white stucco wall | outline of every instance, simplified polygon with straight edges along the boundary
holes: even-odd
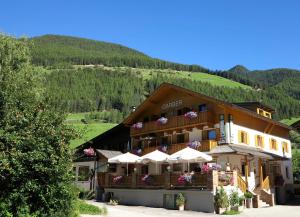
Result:
[[[94,169],[94,161],[89,161],[87,162],[75,162],[73,163],[73,167],[76,167],[76,173],[75,180],[75,184],[79,187],[83,188],[87,190],[90,190],[90,180],[86,181],[78,181],[78,175],[79,167],[82,166],[88,166],[89,168],[89,170]],[[95,175],[95,179],[97,178]]]
[[[233,134],[232,143],[237,144],[246,145],[248,144],[239,143],[238,135],[238,131],[241,130],[247,132],[249,136],[249,141],[250,139],[248,146],[256,147],[255,142],[255,136],[258,135],[263,136],[264,140],[264,151],[268,152],[281,156],[283,156],[282,146],[282,142],[286,142],[288,144],[288,148],[289,152],[284,155],[285,157],[290,158],[291,158],[291,145],[290,140],[285,139],[283,138],[268,134],[252,129],[242,126],[235,124],[233,124],[232,127]],[[269,144],[270,138],[276,139],[278,145],[278,149],[276,150],[274,150],[270,149],[270,145]]]

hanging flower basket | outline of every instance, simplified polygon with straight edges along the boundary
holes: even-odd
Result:
[[[117,176],[113,178],[113,183],[116,184],[121,183],[121,182],[123,178],[123,176]]]
[[[142,149],[140,148],[136,149],[134,152],[134,154],[139,155],[143,154],[142,153]]]
[[[195,140],[196,141],[189,142],[187,146],[191,148],[196,149],[200,147],[201,147],[201,143],[199,141]]]
[[[177,180],[178,184],[182,185],[186,184],[186,180],[184,176],[185,175],[180,175],[178,179]]]
[[[161,147],[160,145],[159,150],[163,152],[167,152],[168,147],[165,145],[162,146]]]
[[[153,177],[150,175],[147,174],[143,176],[142,179],[141,179],[144,184],[149,185],[152,183],[153,183]]]
[[[95,153],[94,149],[90,147],[91,148],[85,149],[83,150],[85,155],[88,156],[94,156],[95,154]]]
[[[198,114],[196,112],[192,111],[186,113],[185,112],[184,117],[191,119],[197,118]]]
[[[136,129],[140,129],[143,128],[143,123],[142,122],[138,122],[134,124],[133,123],[132,128]]]
[[[167,123],[168,121],[168,119],[164,117],[159,118],[156,122],[160,125],[163,125]]]

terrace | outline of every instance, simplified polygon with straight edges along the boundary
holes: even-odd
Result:
[[[224,186],[230,185],[237,186],[246,184],[242,181],[238,180],[238,176],[236,171],[227,172],[223,171],[212,170],[205,173],[196,173],[191,176],[191,181],[189,182],[181,179],[182,175],[177,172],[166,172],[162,174],[158,175],[150,175],[149,179],[145,179],[145,175],[142,175],[135,172],[127,176],[118,176],[108,173],[98,173],[98,182],[99,186],[106,188],[114,188],[137,189],[179,189],[186,190],[190,189],[203,190],[212,190],[216,187],[221,185]]]

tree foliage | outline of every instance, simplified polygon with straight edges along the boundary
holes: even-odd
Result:
[[[40,73],[30,66],[29,52],[26,40],[18,40],[4,35],[0,35],[0,128],[0,216],[8,217],[13,216],[21,217],[36,216],[54,217],[72,216],[74,212],[73,204],[75,196],[72,189],[72,175],[71,171],[72,165],[69,144],[70,139],[73,138],[73,131],[63,124],[64,116],[53,109],[52,105],[48,103],[41,87],[41,78]]]

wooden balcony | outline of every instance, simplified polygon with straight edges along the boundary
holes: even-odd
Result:
[[[202,152],[207,152],[216,147],[217,145],[217,141],[215,140],[204,140],[200,142],[201,144],[201,146],[195,149]],[[170,145],[167,151],[168,154],[172,154],[183,149],[187,147],[187,143],[181,143],[179,144],[174,144]],[[150,147],[145,147],[142,153],[142,155],[149,153],[158,149],[159,149],[159,146],[148,146]]]
[[[152,121],[144,123],[143,122],[143,126],[141,129],[131,128],[130,132],[131,136],[140,135],[138,134],[152,133],[162,131],[171,130],[175,130],[179,128],[187,127],[193,127],[197,126],[211,122],[212,118],[212,113],[208,111],[204,112],[199,112],[197,117],[195,118],[191,118],[191,119],[184,117],[184,115],[180,116],[176,116],[168,118],[168,122],[165,124],[160,124],[156,122],[158,121]]]

